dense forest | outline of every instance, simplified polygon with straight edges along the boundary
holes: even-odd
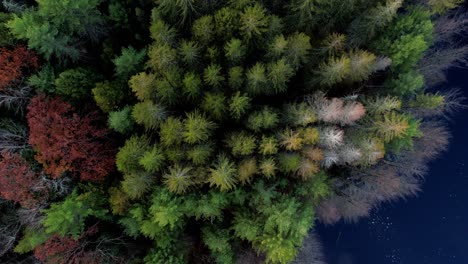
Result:
[[[356,222],[382,203],[418,194],[429,161],[446,148],[450,136],[443,121],[460,107],[463,99],[456,90],[437,91],[447,68],[464,65],[468,48],[458,44],[468,24],[461,0],[288,0],[2,0],[0,10],[0,263],[242,263],[323,263],[319,245],[313,233],[314,223],[334,224],[339,221]]]

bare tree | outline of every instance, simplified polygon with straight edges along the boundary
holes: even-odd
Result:
[[[21,229],[21,225],[15,212],[14,205],[11,203],[0,198],[0,210],[3,212],[0,216],[0,258],[4,255],[14,246],[17,236]]]
[[[320,220],[327,224],[335,223],[342,219],[346,221],[354,222],[365,216],[367,216],[372,209],[377,207],[382,203],[417,195],[420,190],[420,186],[427,171],[427,164],[439,154],[447,148],[450,136],[447,129],[443,124],[435,122],[424,122],[420,128],[423,133],[423,136],[414,140],[414,150],[402,150],[398,155],[388,155],[376,165],[370,168],[361,169],[355,167],[349,168],[349,176],[336,178],[334,185],[335,190],[335,194],[326,200],[322,201],[317,208],[317,214]]]
[[[12,88],[10,87],[2,90],[2,93],[0,93],[0,107],[4,107],[8,109],[11,109],[18,113],[23,114],[24,107],[29,101],[30,97],[29,96],[32,90],[30,86],[25,86],[21,85],[18,87]]]
[[[9,119],[0,119],[0,152],[7,151],[15,151],[23,149],[27,147],[28,143],[28,139],[27,132],[26,128],[19,124]]]
[[[296,257],[292,264],[326,264],[325,260],[322,245],[317,234],[311,231],[308,236],[304,240],[303,244]]]
[[[466,8],[460,8],[438,17],[435,23],[435,36],[434,43],[431,48],[427,51],[425,56],[419,63],[418,70],[424,75],[427,88],[428,87],[433,87],[446,81],[446,72],[449,68],[456,67],[466,67],[468,60],[468,46],[460,44],[461,36],[464,36],[468,30],[468,14]]]

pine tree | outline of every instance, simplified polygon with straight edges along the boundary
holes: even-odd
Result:
[[[204,115],[199,113],[197,110],[193,112],[189,113],[188,112],[187,117],[184,121],[184,128],[183,135],[184,141],[190,144],[193,144],[206,141],[208,140],[212,132],[216,127],[215,123],[208,120]]]
[[[108,127],[120,133],[125,134],[131,131],[134,125],[134,121],[131,115],[132,111],[132,107],[131,106],[127,106],[122,109],[118,111],[111,112],[109,113],[108,122]]]
[[[229,136],[226,142],[229,148],[231,148],[231,151],[234,156],[242,156],[249,155],[253,153],[256,147],[256,141],[255,137],[244,132],[239,132],[241,133],[236,133]]]
[[[132,116],[136,123],[144,126],[146,129],[151,130],[156,129],[166,117],[166,111],[164,107],[158,104],[156,104],[150,101],[145,101],[136,104],[133,108],[132,112]]]
[[[191,178],[191,172],[192,168],[190,167],[183,167],[176,165],[174,166],[169,168],[169,169],[168,173],[164,174],[163,178],[164,178],[163,182],[164,182],[169,190],[170,191],[179,194],[185,193],[193,182]]]
[[[268,16],[266,15],[266,11],[260,4],[256,4],[253,6],[247,6],[241,14],[240,17],[241,26],[240,27],[241,35],[247,40],[261,36],[267,30],[268,20]]]
[[[231,117],[238,120],[249,110],[250,106],[251,99],[246,95],[239,92],[236,92],[232,98],[230,99],[229,110]]]
[[[76,240],[84,230],[86,218],[90,216],[100,218],[104,217],[108,210],[102,208],[98,202],[100,201],[95,194],[88,193],[80,194],[75,190],[72,194],[67,197],[63,202],[52,204],[49,209],[44,210],[45,216],[44,220],[42,222],[45,228],[46,233],[51,234],[57,233],[62,236],[70,235]]]
[[[113,61],[115,68],[115,74],[121,78],[126,79],[141,70],[144,61],[146,57],[146,50],[142,50],[138,51],[131,46],[127,48],[123,48],[120,56],[116,57]]]
[[[220,155],[217,161],[210,170],[210,177],[209,179],[210,187],[215,187],[222,191],[226,191],[230,190],[235,187],[235,185],[237,182],[236,176],[237,170],[233,162],[229,160],[226,156]]]

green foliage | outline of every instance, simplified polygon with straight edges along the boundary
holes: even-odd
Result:
[[[207,144],[202,144],[204,145],[197,145],[187,151],[187,155],[190,160],[196,165],[201,165],[206,164],[209,160],[209,159],[213,152],[213,148],[211,145]]]
[[[296,131],[294,131],[288,128],[282,132],[281,132],[279,136],[280,140],[280,144],[288,151],[293,151],[302,149],[303,143],[303,139],[300,132]]]
[[[301,162],[301,157],[299,154],[295,153],[282,153],[278,156],[279,166],[280,170],[285,173],[290,173],[288,174],[294,173],[300,168]]]
[[[32,228],[26,228],[24,232],[23,236],[14,249],[14,252],[21,254],[23,254],[32,251],[36,247],[41,244],[45,243],[50,236],[50,234],[48,234],[42,229],[36,230]]]
[[[179,197],[172,194],[164,188],[156,188],[152,194],[151,203],[149,210],[151,221],[161,227],[167,227],[172,230],[181,225],[183,221],[184,211],[182,204],[183,200]]]
[[[109,203],[111,207],[112,210],[112,214],[117,215],[123,215],[127,210],[129,206],[129,197],[120,188],[114,187],[110,187],[109,190]]]
[[[126,94],[125,91],[125,86],[117,82],[104,81],[102,82],[96,83],[95,87],[92,90],[93,96],[96,103],[104,112],[109,112],[113,111],[117,109],[120,103],[124,98]]]
[[[298,103],[294,104],[288,104],[284,110],[283,112],[284,118],[283,118],[285,122],[291,125],[298,126],[305,126],[311,124],[315,122],[317,118],[315,113],[312,107],[305,103]]]
[[[213,21],[213,17],[211,16],[206,15],[199,18],[193,22],[192,32],[194,36],[197,40],[199,40],[202,45],[206,45],[210,43],[213,38],[215,34],[215,26]]]
[[[216,33],[217,37],[226,40],[230,39],[239,29],[239,13],[234,9],[227,7],[225,7],[218,10],[214,15],[214,22],[216,26]]]
[[[32,86],[38,90],[38,91],[46,93],[54,93],[55,91],[55,81],[56,77],[52,65],[48,64],[44,66],[43,66],[41,70],[37,73],[29,77],[28,82],[28,84]]]
[[[244,132],[239,132],[241,133],[236,133],[231,135],[227,138],[226,142],[231,151],[234,156],[242,156],[249,155],[253,153],[256,147],[256,141],[255,137]]]
[[[151,37],[155,42],[157,44],[167,44],[171,45],[174,43],[176,35],[176,31],[168,25],[158,18],[153,18],[153,20],[150,27],[150,31]],[[152,16],[153,15],[154,16],[157,11],[154,8]]]
[[[275,160],[272,158],[267,158],[263,160],[262,160],[260,164],[259,165],[260,170],[262,174],[263,175],[267,178],[269,178],[275,176],[277,170],[278,170]]]
[[[189,66],[194,66],[200,59],[200,48],[196,42],[192,41],[186,41],[182,42],[179,48],[179,53],[182,61],[188,65]]]
[[[42,223],[44,225],[46,233],[51,234],[57,233],[61,236],[65,236],[69,235],[76,239],[78,238],[85,228],[85,220],[91,216],[98,218],[102,218],[106,216],[107,210],[102,207],[101,200],[96,193],[87,193],[79,194],[76,190],[71,194],[62,202],[52,204],[49,209],[44,210],[45,217]]]
[[[406,71],[411,70],[422,56],[424,52],[429,46],[432,36],[433,26],[431,22],[429,12],[421,8],[414,7],[406,14],[397,18],[394,22],[377,41],[373,45],[380,54],[388,56],[392,59],[392,69],[399,71]]]
[[[445,103],[445,98],[443,95],[437,94],[418,94],[415,99],[409,102],[409,106],[413,108],[421,108],[430,110],[435,109],[442,107]]]
[[[11,19],[11,14],[0,12],[0,47],[10,46],[14,44],[14,40],[15,41],[13,36],[10,32],[6,24],[7,21]]]
[[[90,90],[94,87],[95,82],[99,80],[99,76],[96,75],[92,70],[83,68],[77,68],[63,71],[55,80],[55,93],[76,100],[82,99],[88,95]]]
[[[257,111],[249,115],[246,126],[250,129],[257,132],[261,130],[271,129],[275,128],[278,124],[280,120],[278,114],[272,109],[268,107],[264,107],[261,111]]]
[[[235,187],[237,180],[236,178],[237,170],[234,163],[225,156],[220,154],[216,163],[210,169],[210,177],[209,179],[210,187],[214,186],[223,191],[227,191]]]
[[[347,56],[342,56],[338,58],[332,58],[328,61],[326,63],[322,63],[319,68],[317,72],[320,84],[326,86],[331,86],[343,81],[349,74],[350,70],[350,60]]]
[[[292,261],[297,253],[297,246],[301,245],[314,221],[314,212],[311,204],[303,204],[293,198],[287,198],[283,196],[278,200],[273,203],[259,206],[259,211],[264,221],[262,233],[253,240],[253,245],[258,251],[266,253],[266,262],[279,263],[288,263]]]
[[[148,254],[149,255],[146,255],[144,259],[145,263],[151,264],[155,263],[160,264],[164,263],[171,264],[185,264],[187,263],[185,255],[180,250],[170,249],[152,248]]]
[[[117,169],[121,172],[125,174],[131,174],[129,173],[139,172],[142,168],[139,162],[145,152],[149,150],[149,142],[148,138],[144,137],[133,136],[126,141],[124,146],[120,148],[116,156],[116,161]]]
[[[115,67],[115,74],[122,79],[126,79],[141,70],[144,61],[146,57],[146,50],[142,50],[138,51],[131,46],[127,48],[123,48],[121,54],[113,60]]]
[[[194,217],[198,220],[202,219],[211,221],[212,222],[216,220],[222,220],[223,216],[223,209],[228,206],[229,202],[226,192],[220,192],[216,190],[210,190],[209,192],[202,194],[197,195],[196,199],[191,199],[192,203],[187,201],[187,214]]]
[[[109,114],[108,121],[108,125],[109,127],[117,132],[124,134],[128,133],[132,131],[134,125],[134,121],[131,115],[132,111],[132,107],[131,106],[127,106],[118,111],[110,112]]]
[[[270,90],[266,93],[272,94],[281,93],[287,91],[287,84],[290,78],[294,75],[294,71],[292,67],[288,64],[287,64],[285,59],[282,59],[268,65],[268,72],[267,76],[270,81],[271,85]]]
[[[262,138],[262,139],[259,145],[259,153],[263,155],[269,155],[276,154],[278,151],[278,142],[276,138],[271,136],[267,136],[263,135]]]
[[[227,264],[231,264],[235,263],[234,260],[234,255],[229,241],[230,239],[229,231],[224,229],[214,228],[203,228],[202,231],[202,235],[203,241],[207,246],[210,250],[215,258],[217,263]]]
[[[240,16],[240,25],[241,23],[240,29],[241,35],[247,40],[260,37],[262,34],[266,32],[268,24],[268,16],[266,15],[266,11],[260,4],[256,4],[253,6],[246,7]]]
[[[108,7],[109,15],[109,20],[110,20],[114,23],[120,27],[124,27],[122,28],[128,27],[129,22],[129,18],[128,13],[130,13],[130,11],[125,7],[123,3],[118,0],[111,0]]]
[[[145,194],[152,189],[152,186],[156,180],[154,175],[144,171],[140,171],[136,172],[132,172],[124,174],[124,178],[121,183],[121,187],[128,197],[132,199],[138,199],[142,198]]]
[[[285,54],[286,62],[291,65],[296,69],[308,62],[308,58],[309,52],[312,47],[310,43],[310,37],[302,32],[300,33],[297,32],[287,37],[288,44],[285,50]]]
[[[406,96],[411,95],[419,91],[424,85],[424,77],[416,71],[408,71],[398,75],[398,78],[388,80],[383,84],[389,88],[392,94],[400,96]]]
[[[203,142],[208,140],[212,133],[212,132],[216,127],[215,123],[208,120],[204,115],[199,113],[197,110],[193,112],[189,113],[188,112],[187,117],[184,121],[184,126],[183,137],[185,142],[192,144]]]
[[[434,13],[438,14],[447,12],[448,10],[456,8],[464,2],[463,0],[429,0],[428,3],[428,4],[431,8]]]
[[[154,103],[151,101],[146,101],[135,104],[133,108],[132,115],[133,118],[137,124],[143,125],[146,129],[151,130],[155,129],[163,122],[166,117],[167,113],[164,107],[159,104]]]
[[[394,112],[391,112],[383,115],[382,119],[374,121],[374,128],[377,134],[381,136],[385,142],[388,142],[395,138],[399,138],[403,136],[406,132],[409,127],[408,120],[407,116],[400,115]]]
[[[390,96],[387,96],[383,97],[377,97],[371,98],[365,102],[367,111],[374,115],[379,115],[394,110],[398,110],[400,109],[402,104],[400,100],[396,97]]]
[[[201,105],[202,109],[207,113],[208,113],[215,119],[219,120],[223,118],[226,110],[226,99],[224,95],[220,93],[205,93],[202,104]]]
[[[173,192],[177,194],[182,194],[186,192],[193,183],[192,178],[191,172],[192,168],[190,167],[184,167],[177,165],[169,168],[169,171],[163,176],[164,180],[163,181],[167,187],[169,191]]]
[[[254,157],[249,159],[246,159],[241,162],[240,162],[238,170],[238,177],[239,181],[243,184],[250,183],[252,179],[253,175],[257,173],[257,163]]]
[[[145,152],[139,161],[139,163],[147,172],[154,173],[160,171],[163,167],[165,159],[165,157],[162,150],[158,147],[154,145],[152,149]]]
[[[215,87],[219,87],[221,86],[223,81],[224,81],[224,77],[222,75],[220,66],[215,64],[210,64],[204,71],[204,82],[209,85]]]
[[[81,52],[75,45],[80,38],[86,37],[92,40],[96,40],[100,34],[103,21],[102,16],[97,7],[101,0],[54,1],[50,0],[43,0],[38,2],[38,7],[24,11],[20,16],[14,14],[13,19],[6,24],[16,38],[28,41],[28,46],[38,51],[47,59],[50,59],[53,55],[63,61],[69,59],[76,61],[81,56]]]
[[[412,118],[408,118],[408,127],[405,132],[401,137],[395,138],[387,145],[387,149],[391,150],[398,154],[402,150],[406,150],[413,151],[413,139],[416,138],[423,136],[423,133],[419,130],[420,124],[420,120],[419,120]]]
[[[195,99],[200,95],[201,91],[202,82],[200,78],[197,74],[192,72],[189,72],[185,74],[183,81],[183,87],[182,85],[183,92],[187,97],[191,99]]]
[[[240,92],[236,92],[231,99],[229,105],[229,110],[231,117],[237,120],[238,120],[249,110],[250,106],[251,99],[246,95],[242,95]]]
[[[180,119],[172,117],[168,117],[160,126],[160,140],[163,145],[167,147],[178,145],[183,142],[182,141],[182,137],[183,129],[184,129],[182,121]]]
[[[372,8],[356,19],[352,22],[349,30],[350,40],[353,46],[359,46],[365,44],[374,37],[380,31],[387,25],[391,22],[396,15],[398,10],[403,4],[403,0],[387,0],[385,4],[383,5],[380,4],[373,8]]]
[[[444,95],[422,93],[423,79],[416,69],[418,60],[432,43],[433,27],[430,16],[452,7],[458,1],[444,0],[437,4],[431,0],[420,6],[403,5],[403,0],[303,0],[281,1],[231,0],[225,1],[165,0],[146,1],[100,0],[55,1],[39,0],[36,5],[9,16],[8,26],[19,40],[24,40],[45,59],[45,67],[34,75],[32,66],[15,69],[23,74],[14,84],[32,75],[27,82],[40,93],[57,94],[80,103],[80,115],[93,108],[86,99],[90,88],[98,106],[108,114],[108,126],[120,134],[115,142],[125,140],[116,156],[117,174],[102,183],[104,194],[80,184],[83,194],[75,191],[63,200],[52,190],[43,222],[45,230],[28,228],[16,251],[23,253],[35,249],[53,234],[73,237],[84,243],[82,251],[119,252],[117,262],[180,263],[211,261],[218,263],[234,263],[236,254],[249,246],[269,263],[292,263],[315,220],[314,207],[322,221],[364,213],[386,197],[396,197],[416,185],[407,172],[403,177],[399,167],[382,179],[373,178],[404,152],[409,164],[416,166],[425,155],[413,154],[413,141],[422,135],[420,127],[427,120],[418,120],[413,116],[437,113],[449,106]],[[120,224],[125,241],[143,249],[127,253],[122,246],[112,246],[96,243],[109,236],[113,242],[112,224]],[[81,231],[97,220],[112,225],[85,241]],[[64,63],[81,58],[82,53],[97,69],[77,68],[84,63],[76,62],[71,69]],[[15,90],[8,87],[3,94],[28,99],[28,89]],[[96,46],[90,41],[99,40],[104,19],[107,26],[105,44]],[[18,141],[0,130],[0,138],[4,135],[7,148]],[[60,185],[62,179],[55,179],[51,186]],[[0,24],[0,36],[7,34]],[[33,159],[28,150],[28,161]]]
[[[248,70],[246,74],[247,86],[247,92],[252,95],[257,95],[261,94],[266,93],[268,86],[267,88],[268,81],[266,73],[266,69],[265,65],[261,63],[258,63]]]
[[[244,82],[243,74],[243,68],[241,67],[236,66],[229,69],[229,74],[228,83],[231,88],[235,90],[237,90],[241,88]]]
[[[226,44],[224,48],[226,57],[231,64],[233,65],[237,65],[241,63],[245,57],[247,50],[246,51],[246,46],[243,45],[241,40],[233,38],[228,42]]]
[[[149,58],[148,65],[153,68],[159,71],[164,72],[173,67],[177,64],[177,50],[173,48],[167,44],[155,44],[150,46],[148,54]]]
[[[351,52],[349,56],[350,60],[350,67],[349,76],[346,78],[351,82],[357,82],[367,80],[374,70],[374,63],[376,60],[376,56],[373,54],[366,51],[360,50],[356,50],[358,51]]]

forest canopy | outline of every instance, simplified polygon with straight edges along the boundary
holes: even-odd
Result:
[[[445,117],[461,106],[462,97],[454,90],[439,91],[433,88],[444,81],[444,70],[464,63],[468,50],[457,43],[457,35],[467,29],[460,0],[327,0],[239,0],[219,1],[197,0],[3,0],[0,10],[0,262],[11,263],[286,263],[324,263],[319,242],[313,233],[315,223],[335,224],[340,221],[354,222],[366,216],[380,204],[418,194],[429,161],[436,157],[448,145],[449,133],[443,123]]]

